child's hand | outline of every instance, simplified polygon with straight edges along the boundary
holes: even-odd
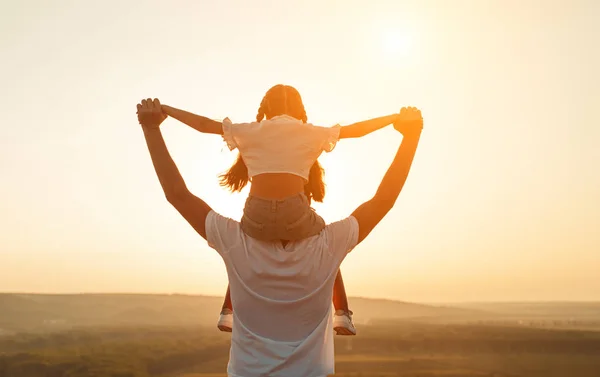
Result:
[[[168,117],[163,113],[160,102],[158,99],[151,100],[153,99],[148,98],[141,101],[141,103],[137,105],[137,109],[138,121],[143,127],[148,128],[158,128],[162,122]]]
[[[423,128],[423,119],[421,113],[421,111],[414,107],[403,107],[400,112],[397,120],[394,124],[394,128],[405,136],[407,136],[420,133]]]

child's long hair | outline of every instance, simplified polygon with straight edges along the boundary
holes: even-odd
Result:
[[[283,115],[287,115],[303,121],[305,124],[307,121],[307,115],[299,92],[293,87],[279,84],[269,89],[263,98],[256,117],[257,122],[262,121],[265,117],[269,119],[276,116]],[[227,187],[232,192],[239,192],[246,186],[249,180],[247,166],[239,153],[237,159],[228,171],[219,176],[221,186]],[[308,199],[319,202],[323,201],[325,193],[325,185],[323,179],[324,170],[317,160],[311,167],[309,174],[308,181],[304,188],[304,192]]]

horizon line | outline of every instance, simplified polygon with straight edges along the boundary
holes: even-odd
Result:
[[[482,300],[478,301],[470,300],[442,301],[409,301],[391,298],[367,296],[348,296],[349,299],[360,299],[384,301],[389,301],[401,303],[420,304],[432,304],[436,305],[445,304],[490,304],[494,303],[511,304],[534,303],[600,303],[600,299],[590,299],[570,300],[566,299],[546,300],[535,299],[525,300]],[[209,294],[193,293],[182,293],[174,292],[168,293],[162,292],[57,292],[5,291],[0,291],[0,295],[31,295],[64,296],[93,295],[104,295],[123,296],[127,295],[148,296],[183,296],[213,298],[222,298],[222,296]]]

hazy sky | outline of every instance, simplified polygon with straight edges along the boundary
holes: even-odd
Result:
[[[158,97],[165,103],[214,118],[230,117],[233,121],[251,121],[266,90],[277,82],[296,86],[303,96],[310,121],[322,125],[345,124],[398,111],[401,106],[414,105],[423,110],[425,128],[409,179],[394,209],[366,241],[347,258],[342,267],[349,294],[419,301],[518,300],[600,300],[600,21],[600,1],[372,1],[151,1],[19,1],[2,2],[0,6],[0,236],[0,291],[79,292],[169,292],[223,294],[228,280],[221,260],[166,201],[154,173],[135,112],[136,102],[145,97]],[[322,157],[328,190],[324,205],[315,206],[328,222],[343,218],[374,193],[402,138],[390,127],[358,140],[342,141],[332,153]],[[247,192],[233,196],[218,186],[217,175],[229,166],[236,154],[228,151],[218,136],[200,134],[173,120],[167,120],[163,127],[168,146],[191,190],[224,215],[239,218]]]

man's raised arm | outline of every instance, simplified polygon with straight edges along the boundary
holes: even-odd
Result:
[[[202,237],[206,239],[206,231],[205,226],[206,218],[211,209],[205,202],[191,193],[188,189],[178,169],[168,151],[159,127],[166,117],[162,112],[160,102],[155,98],[153,102],[150,98],[137,105],[138,113],[138,120],[142,126],[145,138],[155,170],[165,195],[167,199],[187,221]]]
[[[362,242],[367,236],[391,209],[394,205],[404,185],[411,167],[412,163],[419,141],[423,123],[421,113],[418,109],[409,107],[401,109],[399,121],[393,126],[403,134],[403,139],[394,159],[382,180],[376,193],[372,199],[364,203],[353,212],[352,216],[356,218],[359,228],[358,243]]]

